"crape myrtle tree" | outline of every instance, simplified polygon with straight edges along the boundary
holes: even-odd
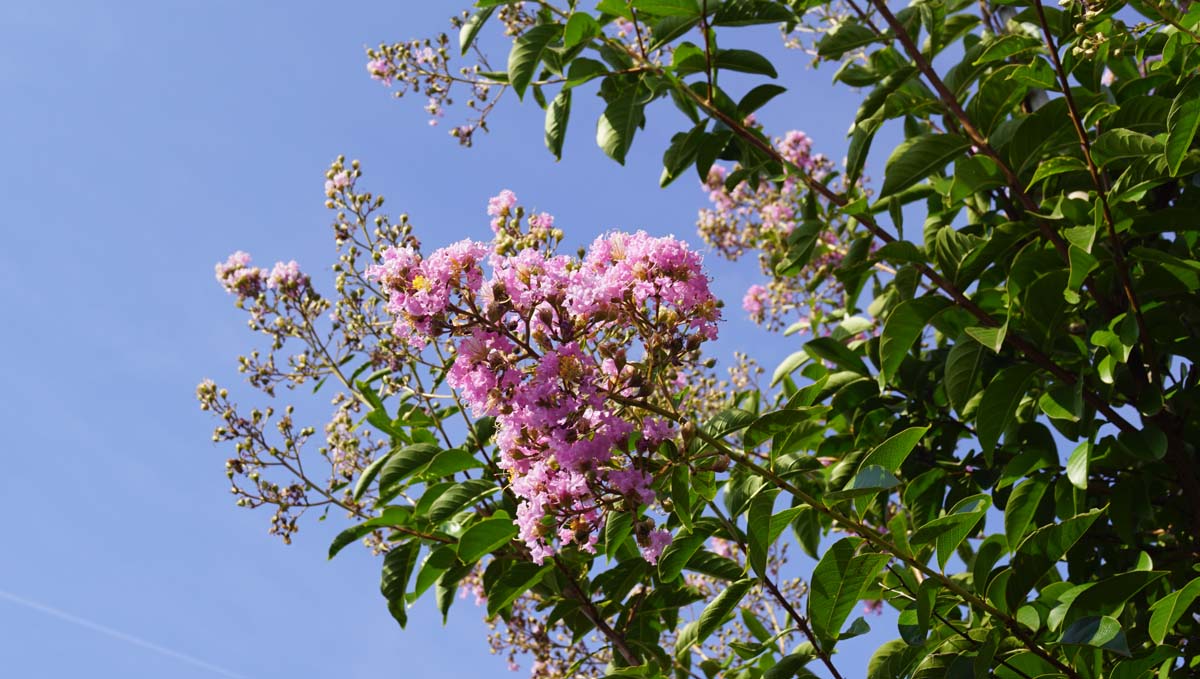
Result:
[[[896,609],[899,623],[869,661],[869,677],[1180,677],[1200,674],[1200,422],[1197,407],[1200,258],[1200,3],[917,0],[905,7],[882,0],[604,0],[600,3],[483,1],[453,20],[457,35],[383,45],[367,52],[369,74],[401,94],[421,96],[436,123],[457,96],[470,113],[450,134],[470,146],[501,99],[531,101],[545,111],[545,146],[560,156],[575,95],[602,97],[596,142],[620,163],[651,113],[679,125],[663,155],[663,184],[696,172],[711,200],[698,219],[701,237],[717,255],[758,258],[765,278],[739,302],[756,322],[789,332],[798,350],[761,381],[749,356],[719,377],[704,349],[730,311],[713,296],[697,249],[675,238],[612,231],[577,253],[558,252],[564,236],[551,215],[528,211],[506,190],[487,203],[493,238],[424,247],[406,216],[387,216],[357,162],[336,161],[325,176],[337,254],[333,290],[322,294],[294,262],[260,270],[240,251],[217,267],[217,277],[271,346],[240,359],[240,370],[271,400],[280,386],[332,395],[333,414],[322,431],[297,423],[291,405],[238,409],[225,390],[206,380],[197,394],[220,419],[214,438],[235,448],[226,469],[239,505],[273,507],[272,531],[288,542],[308,510],[350,517],[329,555],[360,541],[382,556],[381,594],[401,627],[418,598],[431,598],[444,615],[467,592],[487,611],[493,648],[538,677],[847,677],[838,644],[870,628],[854,610]],[[834,82],[862,93],[843,163],[820,156],[803,133],[765,130],[754,116],[785,89],[767,56],[729,45],[761,25],[779,25],[796,58],[834,64]],[[504,63],[491,64],[475,40],[482,30],[502,31],[512,46]],[[877,131],[891,120],[905,138],[895,149],[871,148]],[[887,160],[881,179],[863,180],[870,153]],[[817,560],[812,570],[798,567],[798,552]]]

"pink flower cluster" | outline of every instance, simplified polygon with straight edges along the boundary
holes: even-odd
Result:
[[[256,297],[263,289],[266,279],[266,272],[261,268],[251,266],[251,256],[243,251],[236,251],[228,257],[225,262],[216,264],[215,269],[216,279],[225,289],[228,293],[237,295],[242,298],[249,298]]]
[[[395,68],[387,59],[381,58],[377,58],[367,62],[366,67],[372,79],[378,80],[386,86],[390,86],[395,75]]]
[[[237,251],[230,255],[226,261],[215,266],[216,278],[226,291],[243,299],[256,297],[266,289],[272,289],[281,295],[298,298],[310,288],[310,278],[302,272],[297,262],[293,260],[287,263],[277,262],[269,273],[263,268],[251,266],[251,256],[243,251]]]
[[[512,492],[520,499],[516,517],[522,539],[537,564],[567,544],[592,552],[607,510],[636,511],[656,501],[646,459],[676,431],[669,421],[633,415],[616,400],[640,397],[656,375],[672,381],[702,342],[716,337],[719,310],[701,266],[701,256],[673,237],[655,237],[642,233],[610,233],[596,239],[581,260],[532,247],[501,255],[480,242],[462,241],[423,258],[412,248],[391,248],[382,253],[382,263],[367,271],[389,293],[389,308],[396,316],[394,333],[419,349],[439,336],[451,336],[456,354],[446,379],[477,416],[494,416],[497,422],[498,465],[510,475]],[[671,540],[670,532],[654,528],[651,519],[640,519],[636,535],[644,558],[653,563]],[[488,213],[503,220],[514,207],[516,197],[506,191],[490,201]],[[630,360],[629,355],[638,352],[654,360]],[[492,274],[484,281],[484,256]],[[538,215],[539,222],[552,223],[551,215]]]

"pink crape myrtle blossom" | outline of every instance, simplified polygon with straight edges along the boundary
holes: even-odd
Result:
[[[325,180],[324,188],[327,196],[332,197],[336,192],[347,188],[350,184],[350,177],[348,172],[343,171],[335,174],[329,179]]]
[[[505,189],[495,196],[489,199],[487,210],[487,214],[492,217],[491,226],[494,233],[498,233],[502,230],[506,219],[510,216],[512,209],[517,205],[517,197],[511,190]]]
[[[309,284],[309,277],[302,272],[297,262],[293,260],[287,263],[279,262],[275,264],[267,279],[267,287],[276,290],[281,294],[286,294],[294,297],[299,295]]]
[[[539,564],[567,545],[592,552],[606,517],[615,511],[639,512],[657,501],[649,455],[677,432],[670,421],[629,412],[618,399],[635,399],[653,379],[642,362],[629,361],[627,354],[652,353],[665,381],[676,383],[685,364],[702,343],[716,337],[720,312],[698,254],[676,238],[614,232],[597,237],[580,259],[554,254],[553,216],[542,212],[527,219],[530,234],[521,234],[514,219],[517,197],[507,190],[490,199],[487,210],[498,238],[492,245],[466,240],[440,249],[425,257],[413,247],[392,247],[366,273],[386,291],[396,337],[419,349],[434,341],[448,341],[455,352],[446,379],[474,415],[496,418],[497,466],[508,475],[510,490],[519,500],[514,523],[531,559]],[[635,535],[644,558],[653,564],[670,541],[670,531],[654,527],[653,518],[639,518]]]
[[[390,86],[395,73],[395,68],[389,61],[383,58],[377,58],[367,62],[366,67],[372,79],[378,80],[386,86]]]
[[[263,269],[251,266],[251,256],[243,251],[236,251],[228,257],[226,261],[215,266],[215,275],[217,279],[229,294],[234,294],[242,298],[250,298],[255,297],[263,291],[267,281],[267,275]]]
[[[767,289],[758,283],[749,287],[746,292],[742,302],[743,308],[755,321],[760,321],[764,312],[764,304],[767,298]]]

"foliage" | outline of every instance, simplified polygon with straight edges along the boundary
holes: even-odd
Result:
[[[382,199],[359,190],[360,168],[336,162],[325,185],[340,249],[336,302],[325,302],[295,269],[255,270],[241,254],[218,268],[218,276],[277,349],[296,341],[305,347],[283,372],[255,355],[241,364],[257,386],[341,383],[324,453],[333,470],[329,484],[304,475],[299,447],[313,432],[279,420],[280,445],[267,436],[270,409],[241,418],[223,390],[203,383],[200,400],[225,420],[216,437],[238,442],[228,474],[252,482],[238,502],[275,505],[285,538],[297,529],[291,512],[338,505],[357,519],[330,551],[365,537],[384,557],[382,592],[402,627],[408,606],[430,590],[444,615],[464,582],[486,599],[488,616],[506,626],[499,646],[534,655],[534,676],[839,677],[837,645],[870,629],[851,613],[859,600],[898,610],[897,638],[881,645],[870,660],[869,677],[1187,677],[1200,670],[1200,480],[1197,390],[1200,191],[1200,4],[997,2],[918,0],[899,10],[879,0],[841,4],[762,0],[604,0],[597,4],[483,1],[458,20],[461,52],[482,55],[475,42],[489,21],[501,21],[513,44],[503,72],[477,65],[450,74],[451,38],[383,46],[369,52],[371,75],[429,95],[439,113],[453,86],[487,93],[487,109],[454,136],[466,140],[507,90],[546,109],[546,146],[560,156],[577,88],[594,89],[605,103],[595,131],[600,149],[622,164],[651,111],[681,122],[663,157],[663,184],[694,168],[713,196],[701,233],[727,257],[756,252],[768,280],[744,304],[773,329],[785,315],[807,309],[791,330],[809,337],[760,390],[743,372],[730,390],[709,373],[700,351],[715,316],[695,260],[677,243],[668,262],[636,236],[607,236],[582,260],[559,256],[552,216],[526,214],[510,193],[492,199],[494,242],[422,255],[409,223],[379,215]],[[837,66],[836,82],[863,90],[844,167],[812,154],[807,138],[768,135],[753,116],[783,90],[769,58],[734,45],[743,31],[778,23],[790,42]],[[877,186],[862,177],[873,139],[884,124],[904,130]],[[625,263],[627,237],[641,248],[602,299],[586,298],[590,274]],[[793,574],[786,551],[799,547],[818,561],[810,572]],[[260,476],[278,471],[297,480],[283,487]],[[570,451],[600,441],[586,462]],[[919,234],[904,221],[923,215]]]

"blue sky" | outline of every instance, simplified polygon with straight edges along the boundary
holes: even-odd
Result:
[[[552,212],[575,243],[616,226],[695,238],[694,219],[705,198],[690,176],[664,191],[657,188],[662,149],[683,120],[664,103],[622,169],[594,147],[595,102],[577,96],[563,162],[557,164],[541,145],[542,115],[533,104],[503,106],[474,149],[462,150],[446,135],[456,111],[432,129],[418,100],[396,102],[364,73],[363,46],[441,31],[458,3],[354,2],[113,1],[0,4],[0,146],[7,161],[0,170],[5,209],[0,267],[7,330],[0,338],[5,366],[0,411],[6,437],[0,495],[6,515],[0,559],[0,665],[9,677],[214,677],[221,672],[79,623],[80,618],[246,677],[322,676],[367,677],[398,668],[415,677],[511,676],[487,650],[479,613],[461,604],[444,630],[427,600],[417,605],[408,633],[397,631],[378,594],[378,562],[358,549],[329,562],[323,556],[335,526],[308,523],[290,548],[267,536],[268,515],[234,508],[221,470],[226,453],[209,442],[213,422],[196,408],[192,390],[201,377],[236,384],[234,356],[260,344],[212,279],[212,265],[236,248],[252,252],[260,264],[293,257],[325,283],[333,249],[321,187],[324,169],[339,152],[362,160],[369,186],[387,196],[391,210],[409,212],[427,244],[488,235],[485,200],[502,188],[514,189],[525,204]],[[857,97],[829,86],[830,72],[805,71],[806,56],[783,50],[769,32],[762,33],[791,91],[760,116],[771,132],[804,128],[824,153],[840,159]],[[753,265],[733,266],[709,257],[717,292],[731,304],[717,356],[750,347],[769,370],[799,342],[766,335],[741,319],[739,297],[756,278]],[[847,676],[860,675],[868,653],[866,645],[844,649]],[[871,160],[876,177],[890,148],[885,133]],[[886,617],[877,626],[895,636]]]

